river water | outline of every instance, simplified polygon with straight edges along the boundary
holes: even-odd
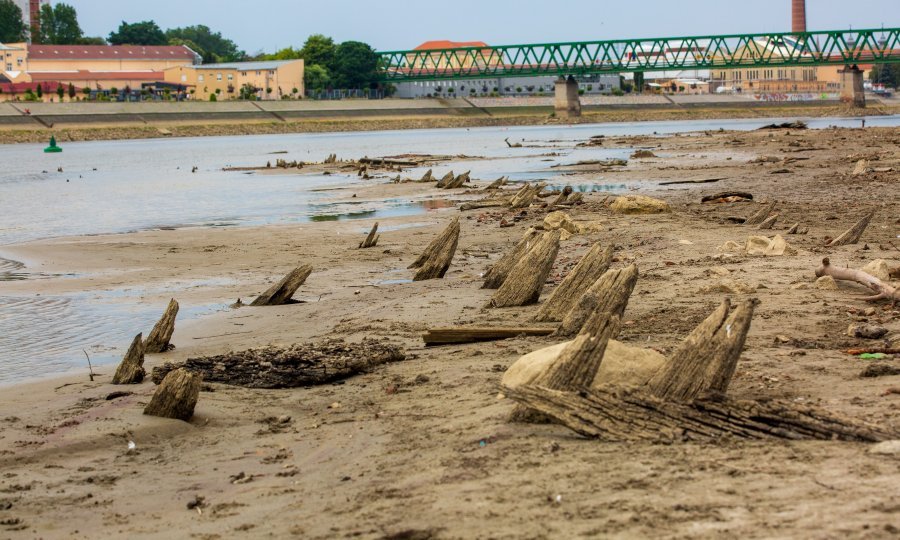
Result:
[[[4,295],[4,282],[33,279],[38,292],[41,277],[18,262],[3,258],[3,245],[61,236],[118,233],[148,229],[199,226],[238,226],[425,214],[442,205],[388,197],[363,204],[332,203],[333,190],[365,182],[353,176],[304,174],[262,174],[222,171],[226,167],[256,167],[277,160],[320,161],[333,152],[341,158],[380,157],[404,153],[478,156],[498,159],[453,163],[458,173],[471,168],[473,178],[492,179],[506,174],[513,180],[554,179],[549,166],[585,160],[628,157],[628,149],[575,148],[575,144],[594,135],[659,135],[708,130],[754,130],[767,123],[796,119],[716,120],[523,127],[217,137],[66,143],[62,154],[43,154],[43,145],[0,145],[0,384],[58,372],[85,364],[84,350],[99,364],[118,361],[137,329],[148,330],[165,306],[141,304],[121,291],[48,297]],[[821,118],[807,120],[811,128],[860,126],[860,119]],[[186,306],[179,315],[180,320],[201,316],[224,306]],[[898,126],[900,116],[867,117],[866,126]],[[174,284],[163,293],[174,294],[191,284]],[[508,148],[505,139],[526,144],[525,148]],[[425,171],[414,170],[404,173],[414,177]]]

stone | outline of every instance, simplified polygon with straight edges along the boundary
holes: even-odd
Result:
[[[900,456],[900,440],[892,440],[890,441],[885,441],[874,445],[869,448],[868,453],[875,455],[883,455]]]
[[[707,272],[711,275],[723,276],[727,276],[731,274],[730,270],[724,267],[720,266],[716,266],[708,269]]]
[[[851,324],[848,328],[848,336],[864,339],[879,339],[887,335],[888,331],[886,328],[880,326],[869,324],[860,324],[862,325]]]
[[[644,349],[624,344],[615,340],[610,340],[608,344],[602,361],[592,386],[596,388],[607,384],[636,386],[646,384],[663,365],[666,360],[662,354],[650,349]],[[535,351],[520,358],[507,370],[502,379],[502,384],[512,388],[529,384],[542,374],[571,342],[566,342]]]
[[[547,215],[544,220],[544,226],[546,230],[551,231],[562,229],[571,235],[575,235],[581,233],[579,226],[573,222],[571,218],[567,213],[560,211],[555,211]]]
[[[815,281],[815,288],[821,290],[834,291],[839,289],[836,281],[833,277],[829,276],[824,276]]]
[[[854,169],[850,175],[854,177],[865,175],[869,170],[869,162],[864,159],[860,159],[857,163]]]
[[[736,253],[744,251],[744,246],[736,242],[732,241],[729,241],[717,248],[718,251],[726,253]]]
[[[753,236],[748,238],[745,248],[746,255],[757,256],[770,256],[797,255],[797,249],[787,243],[781,235],[777,235],[771,239],[764,236]]]
[[[628,195],[619,197],[614,201],[610,207],[613,212],[619,214],[654,214],[671,212],[671,207],[667,202],[649,197],[640,195]]]
[[[891,273],[890,268],[885,260],[881,259],[877,259],[872,261],[862,268],[862,271],[867,273],[875,277],[884,282],[889,282],[891,279]]]
[[[646,150],[638,150],[631,155],[631,159],[657,158],[657,157],[652,151]]]
[[[735,279],[725,278],[714,284],[701,288],[699,292],[708,294],[713,293],[735,294],[737,295],[746,294],[750,294],[756,290],[756,288],[744,282]]]

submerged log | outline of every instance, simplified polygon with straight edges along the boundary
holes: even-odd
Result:
[[[144,352],[142,340],[142,334],[138,334],[133,340],[125,356],[117,368],[112,380],[112,384],[117,385],[139,384],[143,381],[146,373],[143,366],[144,360]]]
[[[144,410],[145,415],[188,421],[193,415],[200,393],[202,382],[202,377],[185,369],[177,369],[170,372],[162,379],[151,400]]]
[[[500,308],[507,307],[522,306],[536,303],[539,299],[544,284],[551,271],[559,250],[561,231],[546,232],[541,238],[515,265],[504,282],[489,302],[488,307]]]
[[[836,238],[826,244],[827,247],[833,247],[854,244],[858,242],[877,212],[873,210],[859,221],[851,228]]]
[[[449,171],[443,178],[437,182],[436,187],[440,189],[444,189],[448,183],[452,182],[456,177],[453,171]]]
[[[179,365],[168,363],[153,370],[152,377],[154,382],[162,381],[171,371],[182,368],[192,373],[202,375],[204,381],[251,388],[268,389],[296,388],[331,383],[367,371],[382,364],[405,360],[405,353],[398,347],[371,338],[358,343],[346,343],[341,340],[328,340],[313,344],[299,344],[288,348],[268,347],[208,357],[192,358]]]
[[[573,194],[574,190],[572,186],[566,186],[553,202],[549,205],[552,207],[560,205],[566,203],[569,196]]]
[[[312,267],[308,265],[304,265],[292,271],[280,281],[274,285],[252,302],[250,306],[277,306],[286,304],[290,302],[292,297],[299,288],[303,284],[313,271]]]
[[[379,225],[377,221],[373,226],[370,232],[365,240],[359,245],[359,249],[366,249],[374,247],[377,245],[378,240],[380,237],[377,233]]]
[[[583,436],[613,442],[636,441],[669,442],[691,441],[714,442],[727,437],[745,439],[834,440],[869,442],[889,440],[897,436],[881,428],[812,408],[783,401],[740,401],[722,397],[700,399],[684,403],[662,399],[642,389],[613,387],[567,392],[527,385],[516,388],[502,388],[505,395],[523,405],[547,415]]]
[[[498,179],[485,188],[485,190],[494,190],[499,189],[503,186],[506,185],[508,177],[503,176]]]
[[[594,312],[607,312],[622,317],[638,279],[639,273],[636,265],[631,265],[627,268],[608,271],[602,276],[582,295],[564,318],[557,332],[558,336],[572,336],[580,333],[585,324]]]
[[[443,189],[456,189],[464,187],[466,183],[470,181],[470,172],[467,172],[461,175],[460,175],[445,185]]]
[[[517,209],[526,208],[532,204],[532,203],[546,187],[546,183],[539,183],[533,186],[528,185],[515,195],[510,203],[510,209]]]
[[[759,211],[752,215],[744,221],[744,224],[747,225],[757,226],[764,222],[775,208],[778,201],[772,201],[767,204],[761,209]]]
[[[649,392],[661,398],[674,401],[689,401],[707,393],[725,394],[733,376],[749,330],[755,308],[759,301],[754,299],[741,304],[733,309],[728,299],[690,334],[648,384]]]
[[[519,336],[547,336],[554,333],[555,328],[527,327],[455,327],[451,328],[432,328],[422,335],[426,346],[469,343],[510,339]]]
[[[179,308],[179,304],[175,299],[171,299],[163,315],[151,331],[143,345],[145,353],[154,354],[167,352],[170,348],[170,341],[175,329],[175,322]]]
[[[460,211],[468,211],[485,208],[508,207],[510,202],[509,199],[485,199],[481,200],[464,203],[459,207]]]
[[[534,229],[529,229],[513,249],[509,251],[490,268],[484,275],[485,281],[481,289],[499,289],[517,263],[531,248],[542,234]]]
[[[613,246],[609,246],[604,250],[598,241],[566,277],[540,309],[534,320],[538,322],[561,322],[588,289],[601,277],[607,272],[611,264],[613,256]]]
[[[442,279],[448,270],[458,246],[460,231],[459,217],[456,217],[446,229],[428,246],[423,254],[410,268],[419,268],[413,281],[422,281],[434,279]]]

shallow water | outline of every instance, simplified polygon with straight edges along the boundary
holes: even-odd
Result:
[[[73,143],[63,143],[63,154],[42,154],[43,145],[0,145],[0,245],[58,236],[115,233],[145,229],[193,226],[230,226],[383,218],[424,214],[448,206],[448,201],[388,198],[376,201],[332,201],[336,189],[372,183],[346,175],[260,174],[221,171],[223,167],[259,166],[274,160],[272,152],[287,160],[320,161],[333,152],[343,159],[408,153],[468,155],[495,158],[491,160],[467,160],[452,164],[458,174],[470,170],[474,178],[489,180],[508,175],[513,182],[543,180],[556,190],[570,184],[578,191],[626,191],[626,186],[618,182],[573,184],[551,166],[588,160],[628,157],[628,149],[574,148],[575,143],[596,135],[667,135],[682,132],[724,129],[749,131],[769,123],[795,120],[785,119],[724,120],[380,132],[276,135]],[[149,331],[166,306],[134,301],[150,292],[177,295],[178,291],[197,286],[215,287],[217,283],[169,283],[163,291],[134,288],[49,297],[4,294],[4,281],[58,277],[32,273],[19,262],[0,259],[0,384],[66,371],[74,367],[85,369],[85,350],[96,366],[119,361],[137,330]],[[222,305],[182,306],[179,322],[226,308]],[[860,126],[860,119],[808,119],[811,128]],[[867,118],[867,126],[900,126],[900,116]],[[375,285],[402,285],[408,281],[388,274]],[[507,148],[504,139],[527,142],[525,148]],[[425,170],[405,171],[404,176],[415,177]],[[381,227],[386,231],[420,224]],[[434,167],[439,177],[450,168]],[[362,236],[369,231],[366,225],[357,231]],[[542,148],[526,147],[532,141]]]

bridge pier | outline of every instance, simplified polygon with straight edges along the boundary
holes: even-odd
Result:
[[[581,116],[581,105],[578,90],[579,90],[577,81],[571,75],[567,78],[561,76],[555,83],[555,108],[556,116],[560,118],[572,118]]]
[[[855,107],[862,108],[866,108],[866,101],[863,80],[864,72],[855,65],[853,66],[847,66],[839,72],[841,80],[841,101],[849,104]]]

